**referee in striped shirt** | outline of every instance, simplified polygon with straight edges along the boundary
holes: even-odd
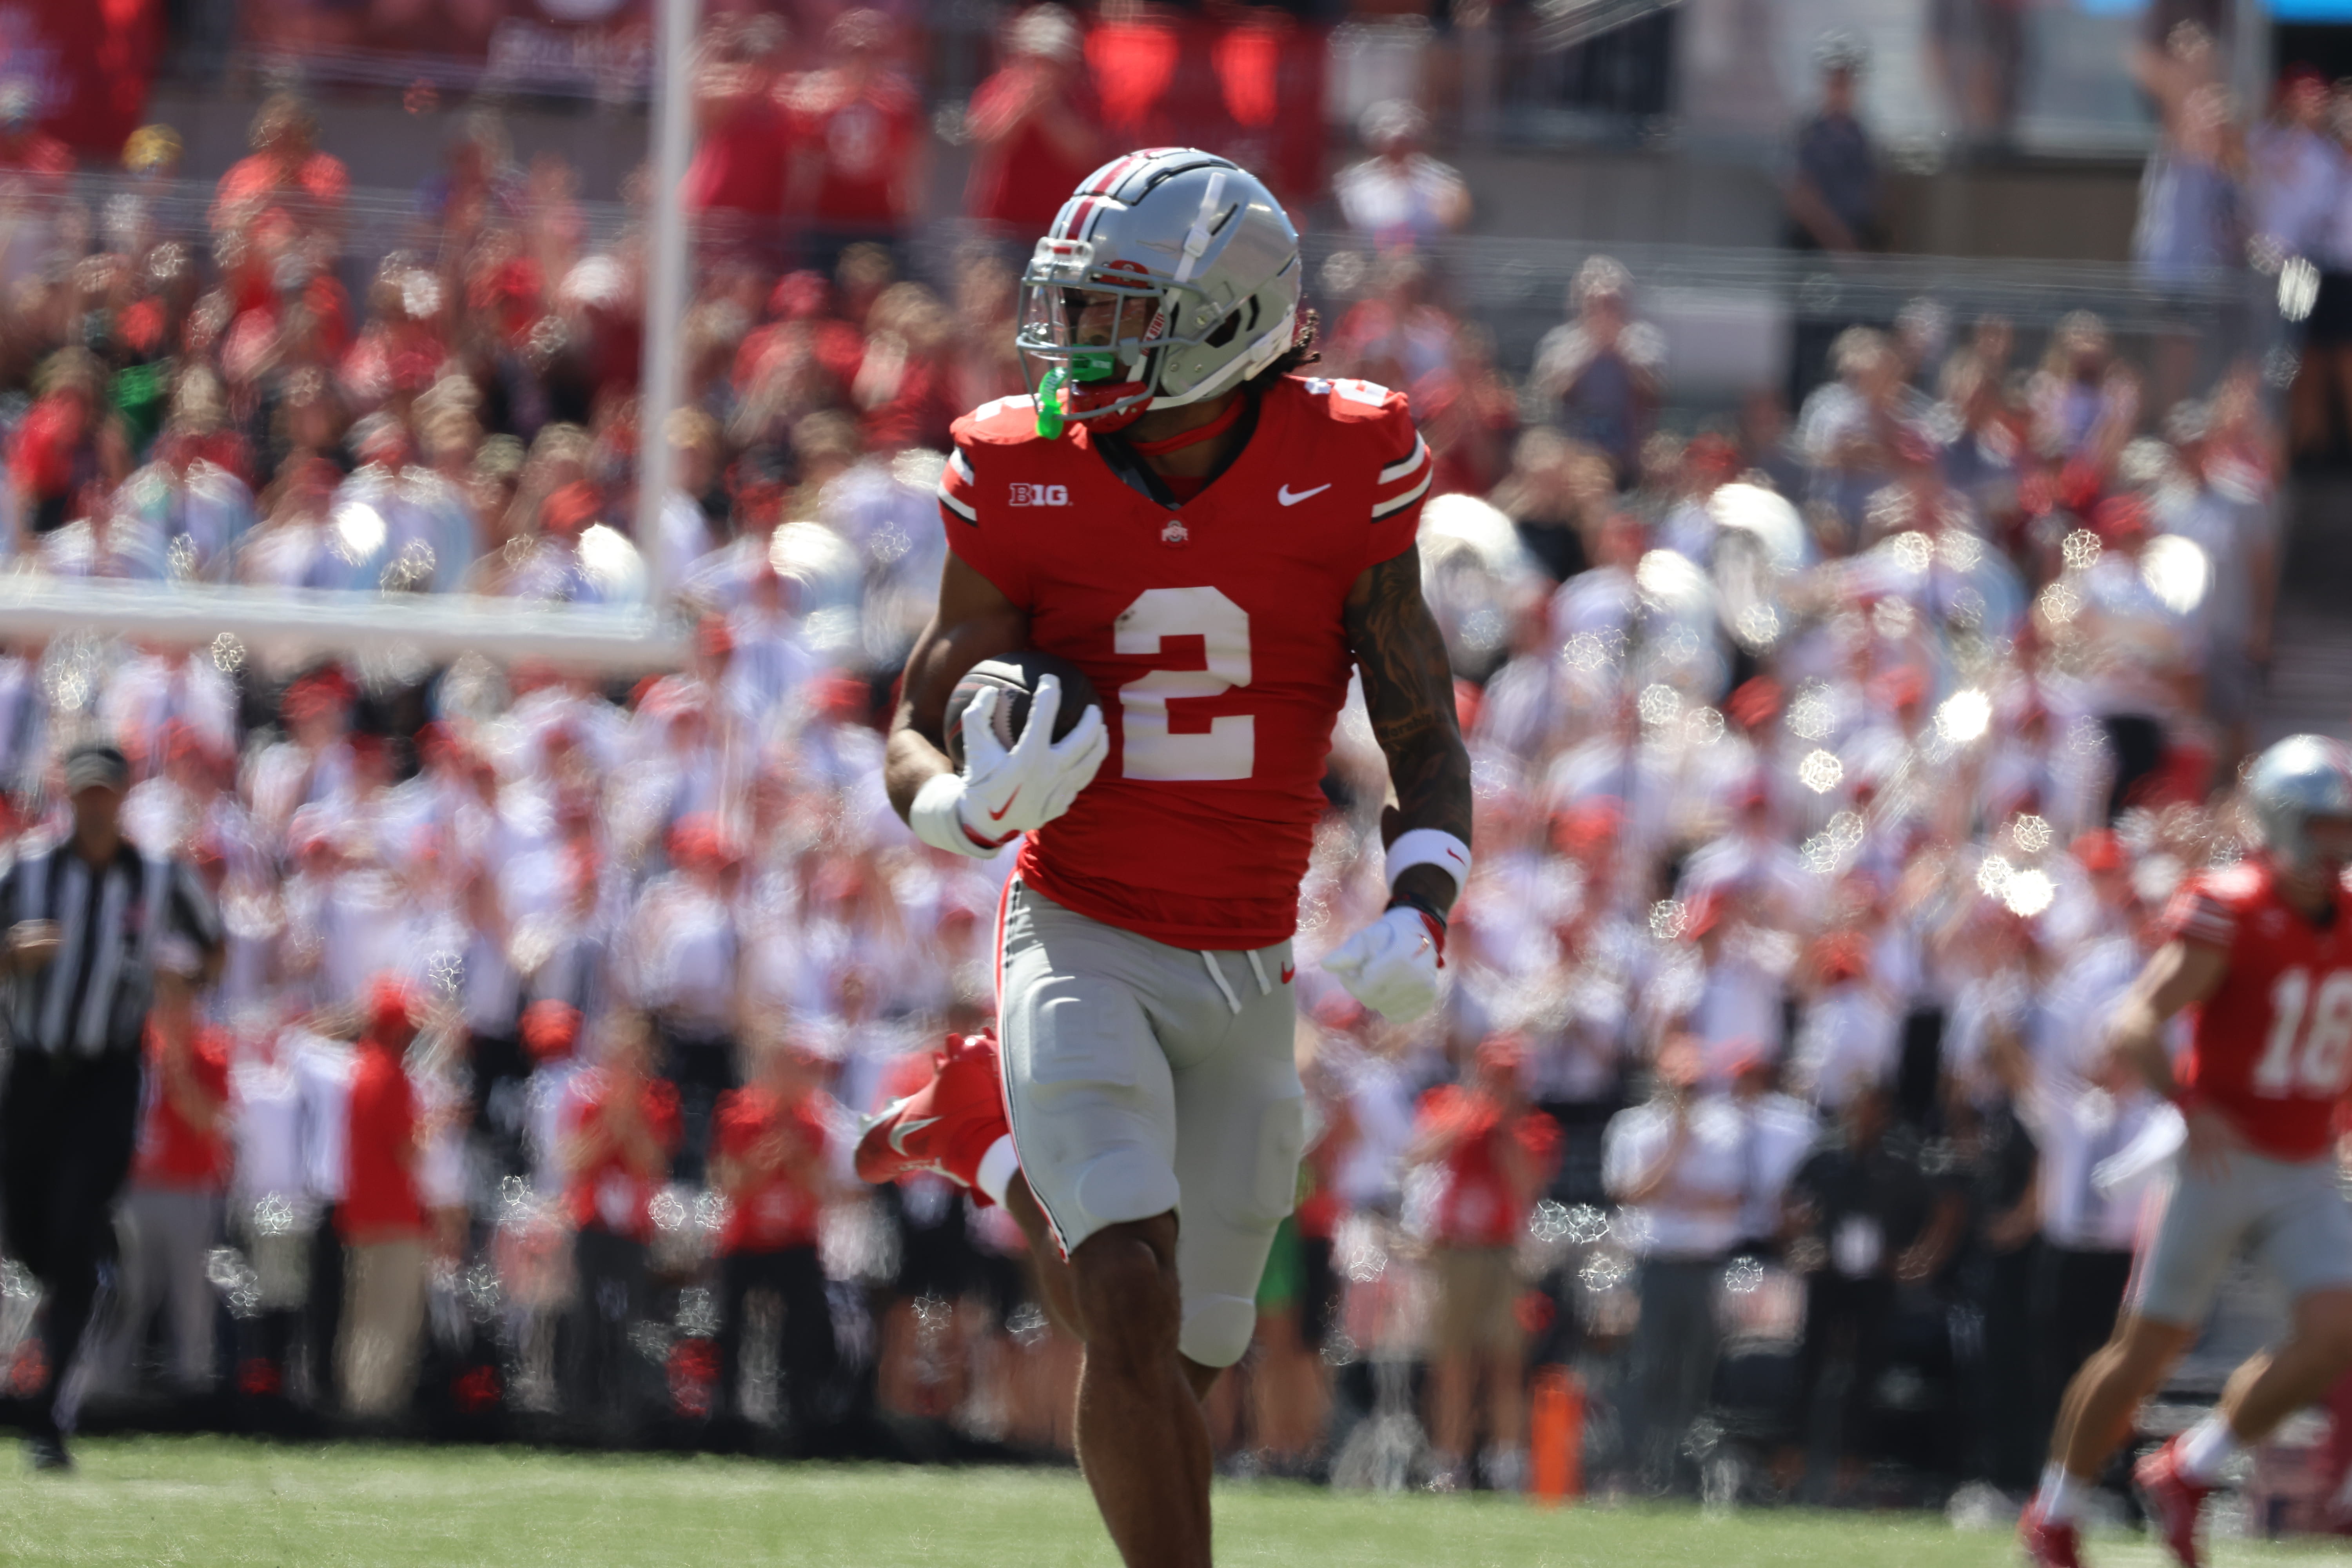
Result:
[[[65,773],[74,831],[62,844],[31,847],[0,878],[0,922],[5,922],[9,1063],[0,1113],[0,1240],[44,1287],[47,1382],[20,1415],[37,1469],[69,1468],[64,1436],[73,1420],[60,1395],[92,1310],[100,1260],[110,1249],[110,1209],[131,1166],[142,1100],[142,1036],[158,966],[190,969],[193,983],[205,985],[219,971],[223,951],[220,921],[194,871],[185,864],[145,856],[121,835],[120,814],[130,774],[123,754],[110,745],[84,745],[68,754]]]

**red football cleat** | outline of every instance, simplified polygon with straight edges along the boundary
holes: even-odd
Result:
[[[1000,1086],[996,1042],[986,1033],[949,1038],[943,1049],[933,1054],[929,1079],[861,1122],[854,1165],[860,1181],[885,1184],[919,1172],[939,1174],[971,1191],[982,1205],[990,1201],[975,1184],[981,1161],[996,1141],[1010,1132]]]
[[[2196,1540],[2202,1506],[2215,1488],[2194,1483],[2180,1470],[2178,1455],[2180,1439],[2178,1436],[2134,1466],[2133,1481],[2153,1527],[2182,1568],[2200,1568],[2203,1561]]]
[[[2037,1504],[2029,1504],[2020,1518],[2019,1541],[2027,1563],[2033,1568],[2082,1568],[2079,1531],[2073,1523],[2053,1523],[2044,1520]]]

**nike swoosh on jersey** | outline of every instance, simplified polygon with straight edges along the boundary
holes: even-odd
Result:
[[[892,1130],[887,1140],[894,1152],[903,1157],[907,1154],[903,1142],[906,1136],[935,1123],[940,1119],[934,1117],[903,1121]]]
[[[1319,494],[1331,488],[1331,482],[1327,482],[1313,489],[1294,493],[1286,482],[1278,491],[1278,501],[1285,507],[1292,506]]]
[[[992,821],[1001,821],[1013,806],[1026,784],[1017,786],[1002,807],[988,814]]]

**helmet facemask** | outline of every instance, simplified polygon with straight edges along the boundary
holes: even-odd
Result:
[[[1023,278],[1018,347],[1025,377],[1038,405],[1041,432],[1057,436],[1064,419],[1088,419],[1099,429],[1115,429],[1133,422],[1150,407],[1156,393],[1156,356],[1171,341],[1162,335],[1169,318],[1167,299],[1184,286],[1154,277],[1130,262],[1097,268],[1090,241],[1042,238]]]

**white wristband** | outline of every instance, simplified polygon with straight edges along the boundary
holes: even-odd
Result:
[[[990,845],[977,839],[967,830],[960,810],[967,785],[961,773],[948,773],[935,776],[921,787],[910,807],[908,821],[919,839],[934,847],[975,858],[990,858],[1001,845]]]
[[[1433,866],[1450,874],[1454,879],[1457,895],[1465,889],[1472,861],[1469,845],[1450,833],[1435,828],[1416,828],[1402,834],[1388,848],[1386,858],[1386,878],[1391,890],[1402,872],[1416,866]]]

